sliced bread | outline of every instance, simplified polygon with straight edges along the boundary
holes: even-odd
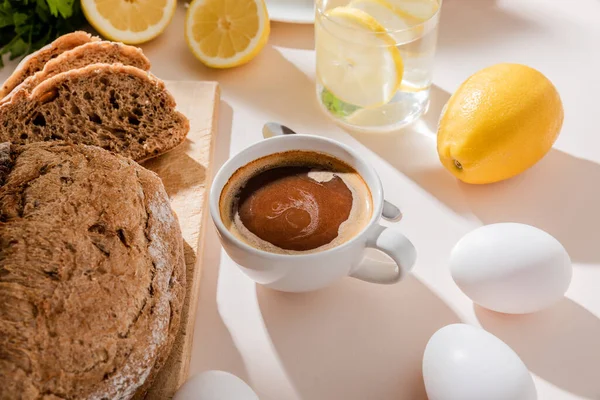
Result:
[[[139,48],[114,42],[104,41],[93,41],[76,47],[74,49],[66,51],[59,55],[55,58],[50,60],[44,65],[42,70],[28,77],[2,100],[0,104],[5,102],[18,90],[31,90],[40,83],[45,80],[62,72],[83,67],[96,63],[104,63],[109,64],[118,63],[133,66],[146,71],[150,69],[150,62]]]
[[[135,67],[116,64],[93,64],[85,67],[60,73],[42,82],[31,91],[17,91],[8,102],[0,106],[0,142],[8,141],[20,145],[36,142],[56,140],[97,146],[140,162],[168,151],[184,141],[189,129],[189,122],[185,116],[175,110],[175,101],[166,89],[163,82],[148,72]]]
[[[4,83],[0,89],[0,98],[4,98],[8,94],[28,77],[43,69],[44,65],[50,60],[56,57],[64,52],[72,49],[78,46],[94,41],[99,41],[100,39],[82,31],[77,31],[59,37],[51,43],[26,57],[20,62],[13,73]]]

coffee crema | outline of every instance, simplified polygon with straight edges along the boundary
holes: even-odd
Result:
[[[238,169],[231,177],[222,190],[219,203],[221,219],[231,233],[251,246],[261,250],[284,254],[298,254],[322,251],[335,247],[351,239],[362,230],[371,218],[372,208],[371,193],[361,176],[349,165],[329,155],[310,151],[289,151],[274,154],[258,159]]]

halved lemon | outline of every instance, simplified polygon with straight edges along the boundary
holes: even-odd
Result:
[[[375,107],[388,103],[393,97],[400,86],[404,70],[402,58],[393,38],[387,34],[385,28],[364,11],[348,7],[338,7],[328,11],[317,23],[317,75],[321,84],[339,100],[360,107]]]
[[[177,0],[81,0],[82,9],[87,20],[104,38],[130,44],[139,44],[150,40],[162,33],[171,20],[177,4]]]
[[[208,66],[216,68],[227,68],[241,65],[251,60],[257,55],[267,42],[270,30],[269,19],[264,1],[260,0],[194,0],[190,5],[187,13],[185,27],[185,35],[189,48],[198,59]]]

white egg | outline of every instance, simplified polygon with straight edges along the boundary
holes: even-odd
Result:
[[[207,371],[193,376],[178,390],[173,399],[174,400],[258,400],[258,396],[254,392],[245,382],[236,376],[227,372],[213,370],[215,371]]]
[[[491,334],[479,328],[464,324],[452,324],[439,329],[430,339],[425,349],[422,368],[424,381],[429,400],[535,400],[537,396],[531,375],[517,354],[506,344]]]
[[[503,313],[520,314],[538,311],[551,305],[561,299],[571,283],[572,267],[569,255],[559,241],[540,229],[527,225],[515,223],[499,223],[481,227],[465,235],[455,246],[450,257],[450,269],[452,277],[461,290],[475,303],[483,307]]]

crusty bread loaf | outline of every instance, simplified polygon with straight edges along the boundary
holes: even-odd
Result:
[[[0,145],[0,400],[55,399],[128,399],[141,396],[167,358],[178,328],[185,291],[185,269],[181,231],[160,179],[137,163],[95,147],[53,142],[16,146],[7,143]]]
[[[0,106],[0,142],[8,141],[20,145],[34,142],[58,140],[97,146],[139,161],[154,157],[175,147],[184,141],[189,129],[189,122],[185,116],[175,110],[175,101],[165,88],[164,83],[149,73],[134,67],[115,64],[93,64],[85,67],[60,73],[43,81],[31,91],[17,91],[11,96],[10,101]]]
[[[43,81],[62,72],[80,68],[94,63],[119,64],[133,66],[146,71],[150,70],[150,62],[139,48],[115,42],[103,41],[92,41],[69,50],[50,60],[44,65],[42,70],[30,76],[10,92],[0,103],[1,104],[9,101],[12,94],[19,90],[26,90],[30,91]]]
[[[50,60],[56,57],[64,52],[86,43],[101,40],[97,37],[94,37],[87,33],[82,31],[78,31],[68,34],[62,35],[51,43],[24,58],[18,65],[13,73],[4,83],[0,89],[0,98],[3,98],[28,77],[43,69],[44,65]]]

